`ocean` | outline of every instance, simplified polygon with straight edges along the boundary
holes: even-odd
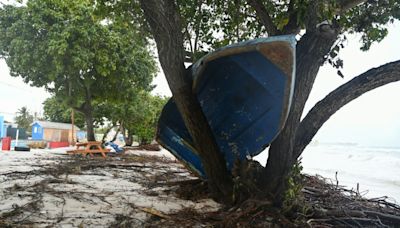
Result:
[[[332,183],[336,183],[335,175],[337,171],[337,177],[339,184],[349,189],[357,189],[357,182],[359,185],[359,190],[362,195],[368,198],[387,196],[389,201],[400,203],[400,148],[392,147],[369,147],[350,144],[324,144],[320,143],[308,146],[303,153],[301,159],[304,173],[312,175],[318,174],[324,177],[332,179]],[[262,164],[265,164],[268,154],[264,152],[254,158]]]

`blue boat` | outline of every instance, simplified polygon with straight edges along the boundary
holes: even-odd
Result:
[[[236,159],[243,160],[256,155],[263,151],[277,136],[284,125],[290,108],[295,78],[295,47],[296,41],[294,36],[276,36],[276,37],[256,39],[224,47],[205,56],[192,65],[192,88],[195,93],[205,115],[212,130],[217,143],[225,158],[228,170],[231,170]],[[157,141],[185,164],[188,168],[201,177],[207,178],[200,159],[193,145],[193,141],[173,100],[171,98],[163,109],[158,124]]]

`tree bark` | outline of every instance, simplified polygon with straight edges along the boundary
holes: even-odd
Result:
[[[85,117],[85,119],[87,130],[87,140],[90,141],[96,141],[94,131],[93,109],[92,104],[92,98],[90,90],[90,88],[86,86],[85,89],[85,102],[83,105],[83,113]]]
[[[132,146],[133,142],[133,135],[132,131],[128,129],[127,132],[128,135],[125,137],[124,136],[125,142],[125,146]]]
[[[123,133],[122,129],[123,129],[122,123],[120,123],[120,125],[116,131],[111,141],[111,142],[115,142],[115,140],[116,140],[118,135],[120,131]]]
[[[103,135],[102,139],[102,143],[104,143],[106,138],[108,134],[116,125],[114,124],[110,127],[109,127]]]
[[[334,29],[335,32],[327,34],[318,30],[312,30],[307,32],[298,43],[296,53],[296,83],[290,112],[284,128],[270,146],[268,160],[265,168],[262,182],[265,187],[265,192],[274,198],[276,204],[282,204],[284,193],[286,189],[287,176],[296,160],[293,154],[293,149],[297,130],[304,107],[310,93],[320,67],[325,62],[324,57],[330,50],[337,38],[338,31]]]
[[[92,107],[88,105],[84,113],[85,117],[86,124],[87,130],[87,140],[90,141],[95,141],[94,126],[93,122],[93,118]]]
[[[226,203],[230,203],[232,195],[233,182],[225,164],[225,160],[219,150],[210,127],[198,101],[191,88],[190,71],[186,72],[184,65],[184,57],[183,38],[179,15],[174,1],[166,0],[140,0],[141,6],[144,11],[145,17],[151,28],[158,49],[159,59],[175,101],[187,128],[194,141],[194,145],[202,161],[203,167],[207,176],[210,189],[215,196]]]
[[[301,122],[297,133],[294,158],[298,158],[324,123],[337,111],[343,106],[367,92],[383,85],[400,80],[400,61],[395,61],[370,70],[356,77],[333,91],[315,105]]]
[[[300,24],[298,20],[298,15],[300,13],[295,10],[295,0],[290,0],[288,7],[287,14],[289,15],[288,22],[282,29],[282,34],[297,34],[299,33],[301,29]]]

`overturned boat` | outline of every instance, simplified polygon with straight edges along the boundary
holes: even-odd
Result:
[[[195,93],[205,115],[212,130],[217,143],[225,158],[228,170],[231,170],[236,159],[242,160],[256,155],[263,151],[273,140],[284,126],[290,108],[295,78],[295,47],[296,41],[294,36],[277,36],[275,37],[257,39],[236,44],[225,47],[208,54],[192,65],[192,88]],[[165,106],[161,114],[158,125],[157,141],[180,160],[185,163],[187,167],[200,176],[206,178],[201,161],[193,145],[193,141],[172,98]]]

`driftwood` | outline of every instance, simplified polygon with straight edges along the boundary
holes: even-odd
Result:
[[[380,227],[400,227],[400,206],[387,201],[387,197],[374,198],[370,199],[363,198],[359,190],[347,189],[339,185],[339,182],[336,177],[335,184],[327,184],[328,180],[321,177],[313,177],[307,176],[307,187],[303,188],[302,192],[307,202],[315,208],[312,211],[313,216],[308,219],[306,223],[311,226],[327,225],[332,226],[340,226],[363,227],[367,226]]]
[[[138,208],[142,211],[158,217],[165,219],[170,219],[170,216],[168,216],[157,210],[153,208],[140,207]]]

